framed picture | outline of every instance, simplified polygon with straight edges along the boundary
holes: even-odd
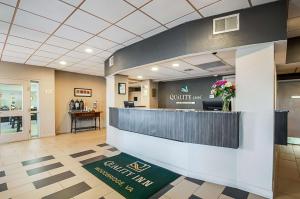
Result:
[[[74,96],[77,97],[92,97],[92,89],[78,88],[74,88]]]
[[[120,94],[125,95],[126,93],[126,83],[118,83],[118,94]]]

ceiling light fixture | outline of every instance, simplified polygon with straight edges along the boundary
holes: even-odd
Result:
[[[154,71],[158,71],[158,67],[152,67],[151,70]]]
[[[59,64],[64,65],[68,64],[67,63],[66,61],[60,61]]]
[[[137,76],[138,79],[142,79],[144,77],[142,76]]]
[[[217,74],[212,75],[215,77],[216,77],[219,75]]]
[[[85,51],[87,53],[92,53],[93,51],[94,50],[90,48],[86,48]]]
[[[177,63],[173,63],[172,66],[174,67],[178,67],[180,65]]]
[[[300,99],[300,96],[291,96],[291,98],[296,99]]]

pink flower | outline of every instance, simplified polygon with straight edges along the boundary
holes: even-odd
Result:
[[[220,80],[214,83],[216,84],[214,84],[216,87],[221,86],[226,84],[228,82],[225,80]]]

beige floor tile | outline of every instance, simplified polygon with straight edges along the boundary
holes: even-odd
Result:
[[[254,194],[250,193],[247,199],[266,199],[264,197]]]
[[[0,197],[1,199],[4,198],[12,198],[21,194],[33,191],[35,190],[34,185],[33,187],[32,183],[30,183],[25,185],[24,185],[14,188],[7,190],[9,191],[4,192],[0,192]]]
[[[281,145],[280,148],[280,152],[293,154],[294,152],[293,147],[291,145],[285,146]]]
[[[110,193],[106,195],[105,194],[105,199],[125,199],[125,197],[124,197],[120,194],[117,192],[114,191]]]
[[[234,199],[234,198],[221,194],[218,199]],[[204,199],[205,199],[205,198],[204,197]]]
[[[285,169],[281,169],[279,168],[278,176],[281,178],[283,178],[295,180],[300,180],[299,173],[298,169],[291,168]]]
[[[225,187],[221,185],[213,184],[214,183],[204,182],[194,193],[194,195],[199,196],[201,198],[218,199]]]
[[[293,169],[297,169],[297,163],[294,161],[284,160],[280,159],[282,160],[279,160],[279,167],[281,167],[283,169],[287,169],[291,168]]]
[[[292,179],[279,178],[278,181],[278,192],[282,197],[285,193],[286,194],[289,196],[296,197],[300,198],[300,183],[299,181],[291,180]]]
[[[170,184],[174,186],[175,186],[181,182],[185,179],[185,176],[181,176],[175,180]]]
[[[198,187],[199,189],[199,185],[196,184],[186,180],[184,180],[178,184],[164,195],[166,196],[173,199],[183,199],[187,198],[193,194]]]
[[[73,198],[78,199],[82,199],[97,198],[97,199],[105,195],[107,195],[112,192],[113,192],[113,188],[112,190],[110,187],[103,183],[101,183],[101,184],[75,197]]]

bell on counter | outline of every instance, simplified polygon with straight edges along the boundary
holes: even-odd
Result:
[[[75,108],[76,110],[80,110],[80,101],[79,103],[78,98],[75,102]]]
[[[79,108],[82,112],[84,109],[84,103],[82,99],[81,99],[79,103]]]
[[[72,99],[69,104],[69,110],[71,111],[75,109],[75,103],[73,99]]]

